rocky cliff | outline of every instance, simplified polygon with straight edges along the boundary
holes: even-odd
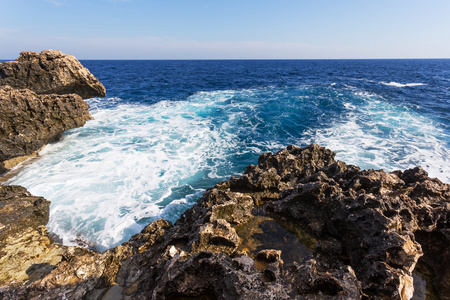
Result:
[[[8,85],[16,89],[28,89],[38,94],[78,94],[84,99],[90,98],[98,96],[105,97],[105,88],[74,56],[65,54],[57,50],[45,50],[40,53],[28,51],[21,52],[20,57],[13,61],[0,63],[0,86]]]
[[[56,141],[60,138],[64,131],[84,125],[86,121],[91,119],[88,104],[81,99],[81,97],[75,94],[61,95],[52,94],[46,95],[39,95],[26,89],[17,90],[7,86],[5,87],[0,87],[0,114],[2,117],[0,123],[0,161],[4,162],[16,157],[27,156],[40,149],[46,144]]]
[[[24,160],[47,144],[58,140],[66,130],[82,126],[90,119],[89,107],[82,97],[105,96],[105,89],[98,80],[71,55],[65,55],[59,51],[47,50],[40,53],[30,52],[22,52],[17,61],[0,63],[0,174],[4,173],[15,165]]]
[[[8,230],[8,238],[0,247],[0,298],[13,299],[173,299],[410,299],[414,294],[420,299],[450,299],[450,185],[428,177],[425,171],[419,168],[388,173],[381,170],[362,171],[358,168],[335,160],[333,152],[317,145],[312,145],[305,148],[290,146],[275,154],[263,154],[256,165],[249,166],[243,175],[218,184],[207,192],[173,224],[161,219],[150,224],[128,242],[102,253],[83,248],[62,246],[50,238],[41,220],[31,223],[27,226]],[[24,191],[19,191],[18,205],[27,205],[34,216],[45,216],[46,201],[34,198]],[[4,187],[0,192],[1,216],[11,214],[11,192]]]

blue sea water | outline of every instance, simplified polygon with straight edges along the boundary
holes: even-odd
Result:
[[[63,238],[64,244],[73,244],[77,238],[89,241],[102,250],[124,242],[153,220],[162,217],[173,221],[197,200],[205,190],[220,181],[242,173],[247,165],[256,163],[259,154],[269,151],[275,152],[290,144],[303,145],[318,143],[337,152],[337,158],[365,169],[383,169],[387,171],[422,166],[433,176],[450,183],[450,60],[316,60],[156,61],[81,61],[107,88],[107,97],[88,99],[94,120],[88,121],[85,126],[66,132],[60,142],[45,147],[40,158],[20,168],[18,174],[6,183],[23,185],[36,195],[43,196],[52,202],[49,229]]]

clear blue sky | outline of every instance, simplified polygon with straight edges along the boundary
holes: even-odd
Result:
[[[38,0],[0,0],[0,59],[16,58],[22,50],[40,51],[46,49],[58,49],[82,59],[242,59],[253,58],[257,59],[374,58],[450,58],[450,0],[249,0]]]

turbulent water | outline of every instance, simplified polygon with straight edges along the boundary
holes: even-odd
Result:
[[[70,245],[78,238],[92,243],[99,249],[106,249],[127,240],[154,219],[161,217],[174,221],[184,210],[192,205],[206,189],[220,181],[242,173],[247,165],[256,163],[259,154],[269,151],[275,152],[290,144],[303,145],[318,143],[337,152],[337,158],[366,169],[373,168],[389,171],[421,166],[433,176],[450,183],[450,60],[345,60],[295,61],[81,61],[107,88],[107,97],[88,99],[94,119],[83,127],[66,132],[60,142],[45,147],[40,158],[22,168],[18,174],[6,183],[23,185],[36,195],[43,196],[52,202],[49,229]]]

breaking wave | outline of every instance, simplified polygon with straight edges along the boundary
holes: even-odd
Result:
[[[405,83],[405,84],[394,82],[380,82],[380,84],[387,85],[387,86],[402,87],[407,87],[422,86],[427,84],[421,83]]]

